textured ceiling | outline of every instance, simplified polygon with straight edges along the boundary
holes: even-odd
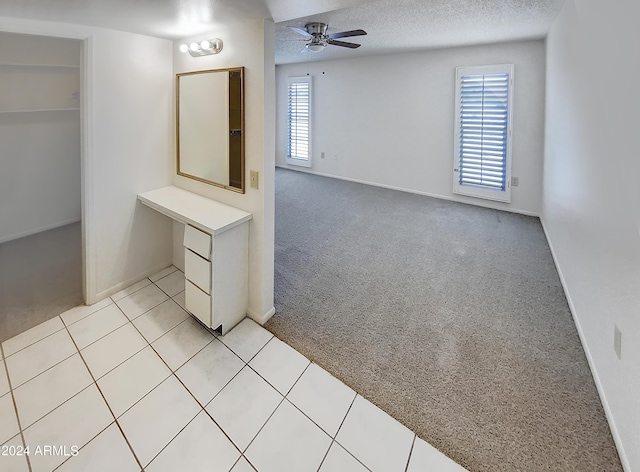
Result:
[[[431,48],[439,48],[541,38],[545,37],[554,19],[564,4],[564,0],[379,0],[362,5],[277,23],[276,34],[276,64],[344,58],[360,55],[371,55]],[[323,52],[315,53],[305,50],[300,52],[306,42],[302,36],[290,30],[287,26],[296,26],[304,29],[304,25],[312,20],[329,24],[328,33],[363,28],[369,35],[343,39],[362,44],[360,48],[353,50],[329,45]]]
[[[177,39],[215,30],[216,26],[238,22],[246,18],[273,18],[276,22],[276,64],[318,60],[322,60],[432,48],[436,48],[538,38],[544,37],[565,0],[0,0],[0,16],[90,25],[127,31],[170,39]],[[329,33],[361,28],[367,31],[367,36],[346,39],[363,45],[356,50],[330,46],[320,53],[300,52],[305,43],[304,38],[290,30],[287,25],[302,27],[311,20],[329,23]]]
[[[0,0],[0,17],[8,17],[70,23],[103,27],[170,39],[177,39],[212,31],[218,26],[240,22],[247,18],[272,18],[277,22],[365,3],[373,0]]]
[[[219,25],[231,23],[247,17],[265,18],[271,16],[267,5],[261,0],[0,0],[0,16],[79,24],[109,28],[170,39],[176,39],[210,31]]]

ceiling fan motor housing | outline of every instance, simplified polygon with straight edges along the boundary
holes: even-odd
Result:
[[[326,33],[328,25],[324,23],[316,22],[312,22],[314,23],[309,23],[305,25],[305,28],[309,34],[316,36],[318,35],[322,36],[326,36]]]

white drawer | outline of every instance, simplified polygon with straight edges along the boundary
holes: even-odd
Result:
[[[211,235],[189,225],[185,225],[184,240],[184,246],[190,249],[206,259],[210,260],[211,250]]]
[[[208,294],[211,294],[210,286],[211,288],[211,262],[210,262],[196,254],[189,249],[185,249],[185,277],[190,281],[196,285],[202,290]]]
[[[187,279],[186,283],[185,302],[187,310],[195,316],[207,326],[211,328],[211,297],[202,291]]]

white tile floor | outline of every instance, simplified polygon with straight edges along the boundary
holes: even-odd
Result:
[[[172,266],[92,306],[76,308],[2,343],[0,366],[0,471],[133,471],[318,472],[452,472],[465,470],[368,401],[248,318],[224,337],[213,336],[184,311],[183,274]],[[18,454],[28,445],[30,454]]]

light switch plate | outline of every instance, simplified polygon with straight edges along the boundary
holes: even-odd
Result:
[[[253,188],[258,189],[259,187],[259,173],[258,171],[250,170],[250,187]]]

